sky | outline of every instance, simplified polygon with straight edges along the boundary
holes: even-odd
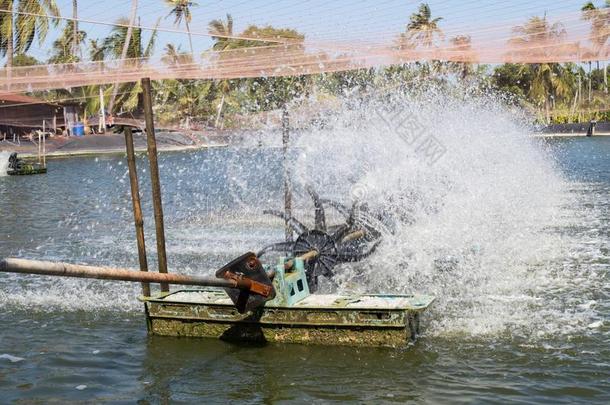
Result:
[[[191,30],[195,33],[207,33],[207,23],[213,19],[225,18],[227,12],[233,16],[236,35],[250,24],[267,25],[283,28],[292,28],[304,34],[308,41],[346,41],[353,40],[368,41],[393,37],[404,31],[410,15],[417,10],[421,0],[265,0],[196,0],[197,5],[192,8]],[[442,17],[440,27],[448,31],[511,23],[518,24],[533,16],[547,16],[551,19],[579,11],[585,1],[581,0],[427,0],[434,17]],[[79,18],[108,23],[130,15],[131,0],[79,0]],[[166,17],[170,9],[163,0],[139,0],[138,21],[143,26],[153,27],[159,22],[159,27],[185,30],[184,24],[175,27],[173,17]],[[185,33],[160,33],[157,40],[156,55],[161,55],[166,43],[173,43],[185,51],[189,50],[188,39]],[[48,60],[52,41],[59,35],[63,21],[59,28],[52,30],[43,44],[34,43],[29,54],[40,60]],[[109,34],[111,27],[90,23],[81,23],[80,28],[88,32],[88,39],[103,38]],[[211,38],[201,35],[193,35],[194,51],[198,53],[208,49],[212,43]],[[56,0],[63,16],[72,16],[72,0]],[[596,0],[596,5],[602,5],[604,0]]]

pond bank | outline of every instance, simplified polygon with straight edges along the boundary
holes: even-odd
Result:
[[[66,157],[100,155],[125,153],[125,139],[123,134],[88,135],[81,137],[70,137],[56,136],[46,140],[46,158],[62,158]],[[227,144],[219,137],[211,138],[198,134],[187,135],[175,132],[160,132],[156,134],[157,147],[160,152],[204,149],[212,147],[221,147]],[[38,144],[36,138],[32,141],[22,141],[18,144],[6,141],[0,143],[0,151],[9,152],[17,152],[23,157],[38,157]],[[140,131],[134,134],[134,144],[136,152],[143,152],[147,150],[146,138]]]

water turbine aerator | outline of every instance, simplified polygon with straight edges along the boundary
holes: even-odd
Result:
[[[373,253],[380,242],[382,233],[375,224],[383,223],[382,217],[370,212],[365,204],[356,201],[349,207],[335,201],[321,198],[311,187],[306,188],[315,206],[313,230],[308,228],[291,214],[291,196],[286,175],[285,211],[264,211],[285,220],[287,241],[267,245],[256,254],[249,252],[235,259],[215,272],[215,277],[197,276],[168,273],[159,175],[149,79],[142,79],[144,106],[159,268],[159,273],[148,272],[139,189],[131,127],[124,128],[139,259],[140,271],[8,258],[0,262],[0,272],[7,272],[137,282],[141,282],[148,329],[151,334],[173,336],[212,337],[220,339],[364,346],[403,346],[419,334],[420,314],[434,301],[433,297],[421,295],[357,294],[316,294],[319,276],[332,277],[336,266],[341,263],[360,261]],[[344,217],[343,223],[327,225],[325,207],[332,207]],[[270,252],[284,252],[276,264],[262,264],[261,257]],[[198,289],[170,291],[169,284],[198,286]],[[284,128],[285,152],[287,148],[287,114],[283,115]],[[149,283],[160,283],[160,293],[151,293]],[[294,240],[290,237],[294,232],[299,236]]]
[[[311,292],[315,292],[318,287],[318,280],[320,276],[331,278],[334,274],[333,268],[338,264],[348,262],[357,262],[372,254],[381,240],[381,232],[370,224],[375,222],[370,220],[373,216],[362,204],[354,203],[350,208],[333,200],[323,199],[309,186],[307,190],[313,201],[315,209],[315,224],[313,229],[309,229],[300,221],[284,212],[269,210],[263,211],[267,214],[273,215],[285,220],[289,228],[298,235],[297,240],[275,243],[267,246],[258,252],[258,258],[269,252],[283,252],[293,257],[306,257],[305,268],[308,285]],[[343,223],[327,227],[326,220],[325,205],[334,208],[346,218]]]

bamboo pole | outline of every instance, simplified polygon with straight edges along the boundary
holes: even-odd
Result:
[[[150,78],[142,78],[141,80],[143,91],[143,99],[146,128],[148,152],[150,167],[151,184],[156,231],[156,235],[158,262],[159,273],[167,273],[167,264],[163,214],[161,192],[157,155],[157,151],[152,106],[152,94]],[[165,292],[169,291],[169,286],[166,282],[161,285],[161,291]]]
[[[142,210],[141,205],[136,165],[132,130],[130,126],[124,128],[130,182],[131,188],[131,192],[137,243],[140,271],[144,272],[148,272],[148,266],[146,252]],[[142,282],[142,294],[147,297],[150,296],[150,283]]]
[[[282,119],[281,117],[282,127],[283,163],[284,179],[284,201],[285,223],[285,238],[287,242],[292,241],[293,237],[292,230],[289,225],[289,220],[292,216],[292,189],[290,179],[290,174],[288,156],[288,151],[290,138],[289,129],[289,116],[285,104],[282,109]]]

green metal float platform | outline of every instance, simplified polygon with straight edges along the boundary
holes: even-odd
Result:
[[[7,175],[28,175],[43,174],[47,173],[47,168],[37,164],[23,164],[20,168],[11,170],[7,170]]]
[[[45,159],[39,156],[39,163],[29,162],[26,163],[23,159],[18,158],[17,153],[12,153],[9,158],[8,164],[7,175],[28,175],[43,174],[47,172],[46,163]]]
[[[273,284],[278,295],[263,306],[242,314],[238,312],[234,303],[222,288],[209,288],[190,290],[182,290],[150,297],[140,297],[145,305],[148,330],[152,335],[218,338],[225,340],[333,345],[400,347],[414,340],[420,332],[420,314],[434,301],[433,297],[423,295],[327,294],[309,294],[302,262],[297,261],[294,272],[285,272],[283,263],[277,266]]]

